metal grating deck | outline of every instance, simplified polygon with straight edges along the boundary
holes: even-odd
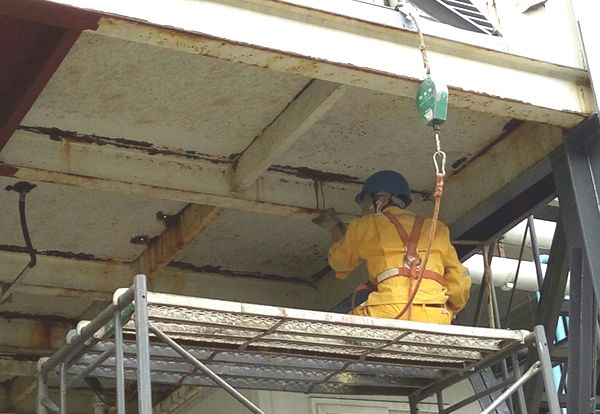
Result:
[[[443,376],[445,372],[467,369],[503,350],[523,346],[531,332],[429,324],[229,302],[155,293],[148,293],[148,308],[149,322],[185,347],[188,351],[234,387],[299,392],[369,394],[404,394],[426,386]],[[172,349],[154,339],[150,347],[152,382],[212,386],[212,381],[199,373]],[[125,325],[125,379],[136,380],[136,360],[133,321]],[[70,374],[79,374],[102,353],[113,347],[112,342],[103,339],[69,369]],[[115,378],[115,359],[113,355],[91,373],[93,377]]]

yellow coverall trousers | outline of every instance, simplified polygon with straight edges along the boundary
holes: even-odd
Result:
[[[453,316],[451,312],[445,308],[437,307],[430,307],[420,304],[414,304],[412,307],[412,321],[430,323],[444,324],[449,325],[451,323]],[[388,318],[393,319],[401,312],[405,305],[403,304],[389,304],[383,305],[360,306],[355,308],[352,313],[355,315],[364,316],[368,316],[380,318]],[[408,320],[408,311],[399,319],[402,320]]]

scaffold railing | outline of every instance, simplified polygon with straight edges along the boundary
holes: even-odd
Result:
[[[506,390],[497,401],[502,402],[538,371],[543,373],[551,414],[559,414],[558,399],[555,407],[552,400],[556,397],[547,345],[543,329],[537,326],[533,332],[431,324],[240,303],[148,292],[145,275],[136,275],[134,286],[115,292],[113,303],[90,322],[82,322],[68,335],[67,345],[50,358],[41,360],[38,375],[38,414],[45,414],[49,411],[68,414],[68,392],[80,381],[89,376],[117,382],[117,414],[125,414],[125,381],[137,381],[139,414],[152,413],[152,383],[179,385],[220,386],[254,413],[264,414],[261,410],[236,389],[255,389],[324,394],[408,395],[412,414],[417,413],[419,403],[429,397],[437,396],[440,413],[450,413],[480,398],[501,390]],[[511,377],[450,407],[444,406],[441,391],[506,359],[511,359],[513,368]],[[537,347],[539,359],[522,377],[516,355],[518,351],[528,347]],[[49,375],[58,375],[60,382],[60,401],[58,406],[48,396],[48,379]],[[520,406],[524,407],[523,394],[518,392]]]

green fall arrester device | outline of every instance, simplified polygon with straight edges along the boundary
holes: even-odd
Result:
[[[428,75],[426,79],[423,81],[418,89],[416,100],[417,109],[426,125],[435,127],[436,125],[440,125],[447,119],[448,99],[448,90],[446,85],[440,82],[436,82]]]

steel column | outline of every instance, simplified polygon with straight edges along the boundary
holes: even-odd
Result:
[[[150,367],[149,328],[147,302],[147,293],[146,276],[140,274],[135,277],[135,317],[137,356],[138,386],[138,410],[139,414],[152,414],[151,374]]]
[[[592,356],[595,326],[594,321],[593,291],[591,287],[591,279],[587,274],[582,248],[571,248],[570,305],[570,324],[571,328],[569,338],[567,404],[569,412],[584,414],[593,412],[594,401],[593,397],[595,393],[592,380],[593,360]]]
[[[124,347],[123,340],[123,323],[120,310],[115,313],[115,322],[114,335],[115,335],[116,373],[117,406],[117,414],[125,414],[125,407],[126,403],[125,390],[124,361],[123,351]]]
[[[491,244],[492,248],[485,246],[483,247],[482,251],[484,259],[487,264],[487,276],[489,284],[491,308],[492,312],[492,318],[494,322],[492,328],[501,329],[500,313],[499,311],[495,285],[493,281],[493,272],[491,268],[491,263],[493,256],[494,246],[497,245],[497,241]],[[509,378],[506,360],[502,360],[500,364],[502,378],[505,382]],[[513,414],[514,410],[512,399],[508,399],[506,404],[510,413]]]
[[[418,406],[418,402],[413,396],[409,396],[409,402],[410,414],[418,414],[419,412]]]
[[[589,274],[593,281],[592,285],[595,293],[596,307],[600,306],[600,256],[598,252],[600,248],[600,205],[599,201],[600,175],[600,123],[597,114],[583,122],[565,136],[565,156],[573,204],[573,210],[564,211],[561,200],[561,209],[564,215],[572,215],[577,218],[578,229],[572,229],[581,236],[581,246],[583,250],[583,256],[589,269]],[[570,247],[579,247],[575,245]]]
[[[558,221],[550,252],[550,257],[540,297],[536,319],[536,323],[545,327],[546,335],[549,342],[553,343],[564,297],[568,275],[568,248],[567,241],[562,221]],[[527,404],[528,413],[538,413],[541,402],[543,389],[542,378],[538,376],[529,382],[525,388],[525,393]],[[532,350],[530,350],[527,358],[526,367],[530,367],[537,359],[536,353]]]
[[[37,414],[48,414],[48,410],[43,403],[48,396],[48,388],[46,380],[46,373],[42,369],[42,365],[45,360],[40,360],[38,363],[37,376]]]
[[[561,411],[553,377],[552,368],[552,363],[550,359],[550,355],[548,343],[545,332],[545,328],[540,325],[534,326],[534,334],[536,338],[536,346],[540,365],[549,408],[549,414],[560,414]]]
[[[517,414],[527,414],[527,410],[524,392],[523,387],[519,387],[517,391],[517,401],[516,410]],[[511,356],[512,366],[515,377],[517,381],[521,378],[521,371],[519,363],[517,354],[514,352]]]
[[[60,414],[67,414],[67,395],[68,391],[67,380],[67,374],[68,366],[66,362],[60,365]]]

